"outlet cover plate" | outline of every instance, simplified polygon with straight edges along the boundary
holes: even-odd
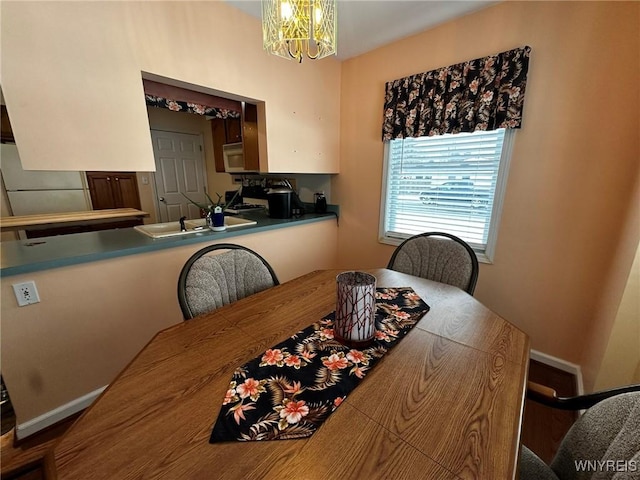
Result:
[[[29,281],[11,285],[12,286],[19,306],[24,306],[39,303],[40,301],[39,295],[34,281]]]

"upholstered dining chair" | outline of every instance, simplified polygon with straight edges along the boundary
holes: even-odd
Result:
[[[185,320],[190,319],[200,314],[205,313],[271,287],[280,284],[273,269],[266,260],[253,250],[236,244],[223,243],[208,246],[198,251],[189,258],[183,267],[179,276],[178,285],[178,299]]]
[[[529,382],[526,398],[552,407],[568,410],[588,410],[574,423],[562,440],[552,462],[548,465],[523,444],[520,451],[519,476],[520,480],[561,480],[608,479],[619,480],[640,478],[640,385],[633,385],[582,396],[563,398],[558,398],[551,389]]]
[[[428,232],[413,236],[407,239],[398,246],[390,258],[387,268],[396,271],[456,286],[473,296],[477,281],[479,268],[476,254],[467,243],[458,237],[451,234],[440,232]]]

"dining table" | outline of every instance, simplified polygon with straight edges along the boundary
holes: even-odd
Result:
[[[430,308],[401,341],[390,350],[310,437],[284,440],[208,442],[235,369],[336,310],[336,278],[343,270],[317,270],[158,332],[61,438],[45,459],[46,477],[56,479],[375,479],[484,479],[499,480],[516,478],[529,358],[529,338],[524,332],[457,287],[385,269],[361,269],[376,277],[378,287],[410,287]]]

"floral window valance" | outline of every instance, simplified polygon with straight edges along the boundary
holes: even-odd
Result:
[[[164,84],[143,79],[143,84],[145,95],[146,104],[150,106],[169,109],[173,111],[178,111],[202,115],[217,118],[239,118],[241,115],[241,106],[240,102],[190,90]]]
[[[149,95],[145,94],[146,105],[151,106],[169,109],[173,111],[181,111],[183,112],[204,115],[216,118],[238,118],[241,116],[240,112],[214,107],[210,107],[205,105]]]
[[[471,132],[478,130],[492,130],[500,128],[520,128],[521,124],[530,52],[530,46],[520,48],[395,80],[386,84],[386,89],[382,135],[384,141],[402,138],[438,135],[448,133]]]

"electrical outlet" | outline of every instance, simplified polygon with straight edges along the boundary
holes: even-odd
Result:
[[[34,281],[30,281],[11,285],[12,286],[19,306],[24,306],[40,302],[40,300],[36,286]]]

